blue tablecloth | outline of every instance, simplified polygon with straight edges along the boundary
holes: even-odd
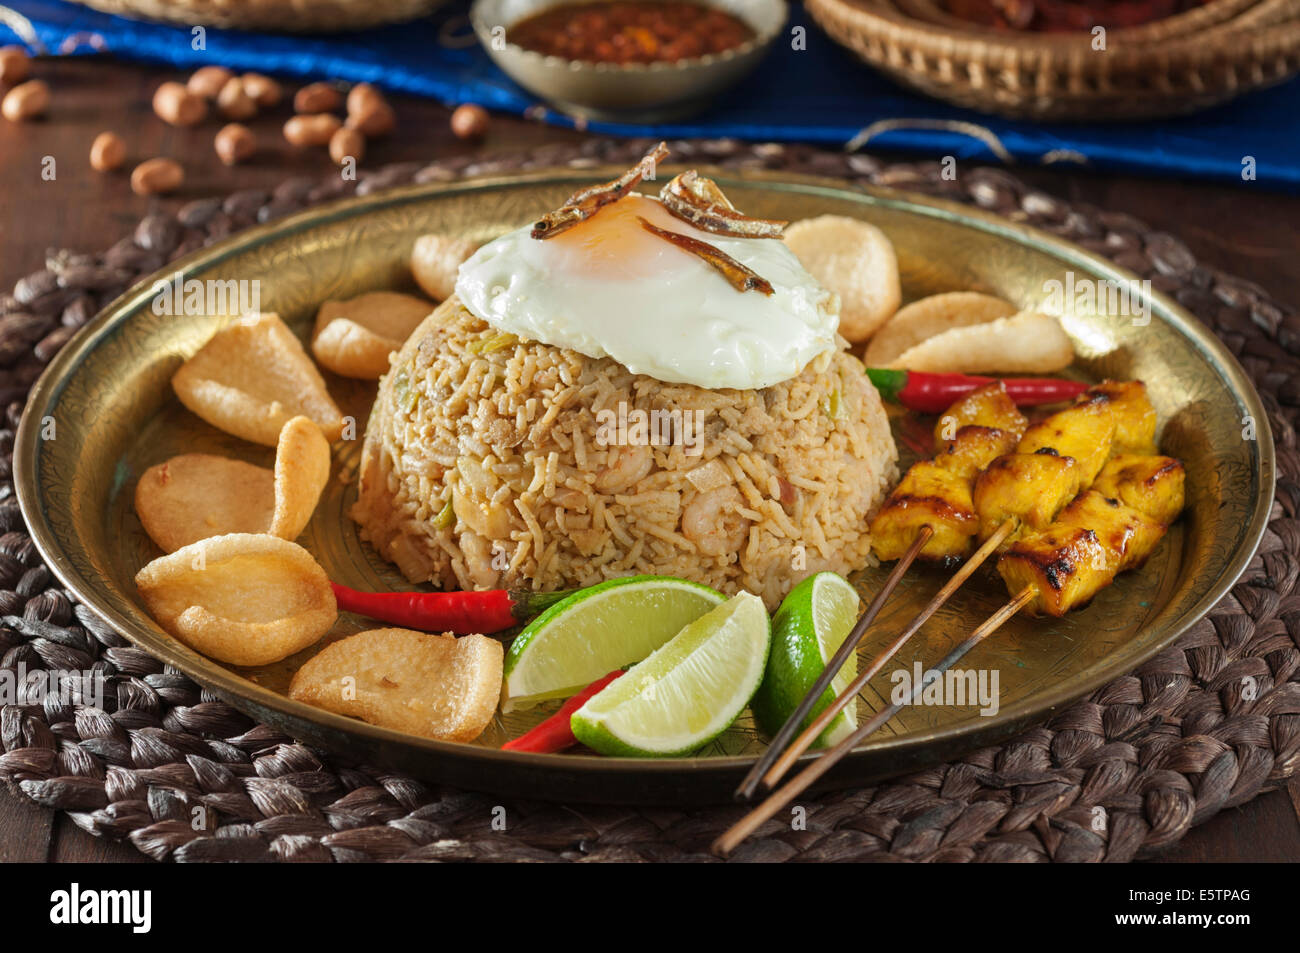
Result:
[[[1300,78],[1190,117],[1154,122],[1074,125],[1016,122],[963,110],[908,92],[866,67],[827,39],[795,2],[790,24],[807,26],[807,49],[797,50],[779,40],[768,61],[742,85],[697,119],[654,127],[592,122],[590,130],[616,134],[666,136],[732,136],[752,140],[781,140],[843,145],[868,125],[883,119],[962,121],[983,126],[1020,163],[1084,159],[1090,168],[1218,180],[1255,188],[1300,192]],[[81,54],[97,52],[80,34],[97,34],[106,49],[118,57],[159,62],[187,69],[210,63],[303,77],[374,81],[391,90],[434,97],[446,103],[474,102],[519,115],[536,100],[503,75],[476,44],[442,44],[439,36],[469,39],[465,1],[455,2],[419,22],[342,35],[291,36],[207,29],[203,48],[196,50],[190,28],[140,22],[103,14],[60,0],[0,0],[29,19],[46,48]],[[986,142],[945,128],[897,128],[870,139],[871,150],[905,150],[939,156],[986,159],[997,158]],[[569,118],[550,112],[547,121],[569,125]],[[0,24],[0,40],[13,43],[14,35]],[[1253,165],[1253,180],[1242,176]]]

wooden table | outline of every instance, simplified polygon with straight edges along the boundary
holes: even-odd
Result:
[[[217,120],[187,130],[165,126],[151,111],[150,98],[159,81],[181,77],[173,72],[103,59],[68,59],[38,62],[35,73],[52,85],[52,105],[47,120],[18,126],[0,120],[0,182],[4,182],[0,235],[0,277],[5,287],[42,266],[47,248],[68,247],[86,251],[101,250],[129,231],[152,206],[253,187],[270,188],[292,174],[326,175],[333,169],[323,150],[298,151],[284,141],[279,128],[290,113],[288,105],[251,122],[262,148],[251,162],[231,169],[220,164],[211,148]],[[1127,213],[1184,239],[1201,261],[1260,284],[1282,302],[1300,303],[1300,272],[1293,263],[1300,240],[1300,198],[1280,195],[1259,181],[1231,187],[1126,176],[1099,176],[1074,169],[1015,169],[1016,173],[1050,194]],[[1279,861],[1300,859],[1300,784],[1293,779],[1289,792],[1272,792],[1199,826],[1162,859],[1174,861]],[[426,101],[397,99],[399,126],[395,136],[371,144],[365,164],[517,150],[547,142],[580,140],[581,134],[496,116],[484,142],[463,144],[449,134],[448,109]],[[7,791],[0,791],[0,861],[145,861],[129,843],[110,843],[82,832],[64,815],[54,815]],[[166,199],[145,199],[132,194],[126,181],[132,164],[160,154],[182,161],[188,175],[182,192]],[[130,155],[125,171],[100,175],[89,168],[88,151],[94,136],[109,128],[125,139]],[[41,176],[53,157],[54,178]]]

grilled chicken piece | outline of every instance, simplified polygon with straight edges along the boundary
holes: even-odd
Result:
[[[1007,546],[1026,530],[1041,530],[1047,527],[1080,489],[1081,477],[1080,467],[1072,457],[1058,455],[1048,449],[1035,453],[1016,452],[997,458],[975,480],[971,499],[979,516],[979,536],[985,540],[1008,518],[1015,519],[1015,528],[1002,547]]]
[[[929,461],[923,461],[912,466],[884,503],[871,524],[872,550],[880,560],[897,560],[912,545],[921,526],[928,523],[935,531],[920,552],[921,557],[946,563],[964,558],[970,550],[970,543],[979,525],[971,499],[970,480]]]
[[[1114,562],[1116,573],[1139,567],[1157,546],[1167,530],[1167,525],[1118,500],[1107,497],[1094,489],[1082,494],[1063,510],[1054,525],[1058,528],[1089,529],[1095,533]]]
[[[1185,471],[1182,463],[1173,457],[1122,453],[1115,456],[1103,467],[1092,488],[1107,497],[1116,499],[1160,523],[1167,525],[1175,520],[1185,505]]]
[[[1083,572],[1080,567],[1105,565],[1109,557],[1096,533],[1088,529],[1056,530],[1052,529],[1020,540],[998,560],[997,568],[1010,593],[1018,593],[1028,585],[1034,589],[1035,597],[1026,607],[1032,615],[1063,616],[1068,610],[1089,600],[1098,591],[1111,581],[1114,575],[1095,571]]]
[[[1090,600],[1099,590],[1110,584],[1118,573],[1140,565],[1156,547],[1167,528],[1121,502],[1107,498],[1097,491],[1086,491],[1061,513],[1061,517],[1045,531],[1030,534],[1017,541],[1000,559],[997,568],[1011,592],[1018,592],[1027,585],[1035,587],[1035,597],[1028,607],[1031,612],[1059,617]]]
[[[1074,458],[1080,466],[1080,488],[1089,487],[1109,457],[1116,426],[1110,401],[1095,401],[1075,405],[1046,417],[1026,430],[1017,449],[1020,454],[1033,454],[1049,448],[1061,456]]]
[[[958,430],[954,439],[943,446],[933,459],[935,464],[969,481],[973,479],[997,458],[1014,450],[1020,438],[1015,432],[977,425],[966,425]]]
[[[1156,453],[1155,434],[1157,422],[1157,414],[1148,397],[1145,385],[1140,381],[1117,381],[1107,380],[1091,388],[1077,399],[1077,404],[1097,404],[1108,407],[1116,425],[1113,452],[1122,452],[1151,455]]]
[[[941,450],[950,440],[954,439],[961,428],[968,426],[977,426],[1002,430],[1014,433],[1018,439],[1024,434],[1028,421],[1007,394],[1003,382],[999,380],[978,388],[949,407],[936,423],[934,437],[936,450]]]

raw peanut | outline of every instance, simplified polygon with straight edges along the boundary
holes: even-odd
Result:
[[[180,187],[184,179],[184,172],[179,163],[167,158],[154,158],[137,165],[131,174],[131,188],[138,195],[160,194],[173,191]]]
[[[90,165],[97,171],[111,171],[121,166],[126,156],[126,146],[122,139],[112,131],[105,131],[98,135],[93,142],[90,151]]]
[[[360,163],[364,155],[365,147],[365,138],[362,133],[355,129],[346,127],[342,127],[335,131],[329,142],[329,153],[334,163],[342,166],[348,157],[353,158],[356,163]]]
[[[348,114],[359,112],[366,103],[377,101],[384,101],[383,95],[378,88],[369,83],[363,82],[353,85],[349,91],[346,102],[346,110]]]
[[[360,132],[368,138],[380,137],[391,132],[395,126],[395,113],[377,88],[367,83],[359,83],[350,90],[347,99],[347,126]]]
[[[262,108],[271,108],[279,104],[282,97],[282,90],[280,85],[276,80],[259,73],[249,72],[242,75],[245,92]]]
[[[483,107],[473,104],[463,104],[455,109],[450,119],[451,132],[458,138],[463,140],[480,139],[486,134],[489,124],[489,115]]]
[[[175,126],[191,126],[200,122],[206,117],[208,110],[207,102],[190,91],[179,82],[169,81],[161,84],[155,92],[152,103],[155,113],[166,122]]]
[[[26,80],[30,72],[30,58],[23,47],[13,45],[0,47],[0,83],[11,85],[17,84]]]
[[[216,99],[221,91],[233,74],[225,67],[212,65],[199,68],[193,73],[187,82],[186,87],[190,92],[205,99],[210,100]]]
[[[293,105],[295,113],[312,114],[336,111],[342,103],[342,96],[336,88],[325,82],[315,82],[301,88],[294,97]]]
[[[0,103],[0,112],[7,120],[15,122],[36,117],[44,113],[48,106],[50,97],[48,84],[41,80],[31,80],[12,87]]]
[[[373,102],[360,112],[349,115],[346,125],[350,128],[355,129],[370,138],[377,138],[389,134],[395,127],[396,118],[393,109],[385,102]]]
[[[300,147],[305,146],[322,146],[328,144],[331,138],[342,124],[338,117],[330,114],[296,115],[286,122],[283,130],[285,139],[292,145]]]
[[[258,106],[256,102],[247,92],[244,81],[237,77],[231,77],[222,87],[217,98],[217,109],[225,117],[232,120],[243,120],[250,119],[258,113]]]
[[[256,137],[248,127],[238,123],[230,123],[222,128],[214,139],[214,148],[221,161],[229,167],[250,157],[256,150]]]

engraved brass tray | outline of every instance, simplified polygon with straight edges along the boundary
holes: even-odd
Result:
[[[462,787],[518,795],[590,802],[678,803],[726,800],[763,743],[746,716],[712,746],[692,758],[645,760],[501,752],[497,746],[541,719],[547,709],[500,717],[474,745],[424,740],[315,709],[283,697],[289,676],[318,646],[267,669],[234,669],[204,658],[164,633],[146,614],[131,582],[137,569],[158,554],[132,511],[134,484],[144,468],[180,452],[220,452],[269,467],[274,452],[223,435],[184,410],[168,386],[173,370],[233,315],[157,316],[152,309],[154,281],[146,279],[112,304],[60,352],[35,387],[17,438],[16,479],[24,517],[45,560],[68,588],[134,642],[252,716],[312,744]],[[1266,414],[1239,365],[1200,322],[1157,293],[1149,298],[1150,320],[1083,307],[1071,297],[1062,319],[1080,354],[1072,374],[1146,380],[1162,422],[1161,448],[1187,465],[1188,509],[1149,562],[1061,621],[1017,617],[958,664],[1000,682],[997,713],[981,715],[975,705],[908,707],[831,773],[828,784],[860,783],[914,770],[1010,736],[1150,658],[1206,613],[1241,575],[1260,540],[1273,497],[1274,457]],[[413,288],[404,262],[417,235],[434,231],[483,240],[528,221],[582,184],[610,178],[619,170],[589,170],[404,188],[316,209],[249,230],[194,254],[156,278],[260,280],[261,310],[277,311],[304,337],[319,302],[381,288]],[[985,290],[1026,306],[1043,302],[1048,281],[1128,281],[1134,276],[1067,242],[960,205],[789,174],[719,174],[718,178],[739,207],[756,216],[791,219],[831,213],[861,217],[884,228],[897,248],[906,299],[953,288]],[[360,542],[346,511],[355,494],[354,474],[374,385],[329,378],[336,399],[357,421],[356,438],[334,447],[335,473],[302,540],[334,579],[359,588],[407,588],[397,573]],[[997,577],[977,574],[865,691],[859,717],[886,704],[897,673],[937,661],[1008,596]],[[947,577],[933,569],[911,571],[864,641],[863,657],[883,645]],[[895,414],[894,428],[904,455],[923,422],[909,414]],[[855,575],[866,603],[885,572],[875,568]],[[329,639],[369,627],[344,614]]]

